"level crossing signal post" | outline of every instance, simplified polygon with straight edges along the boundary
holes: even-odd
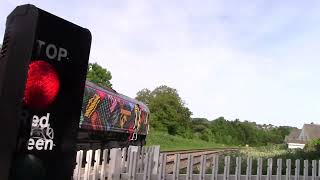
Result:
[[[74,166],[76,149],[76,140],[86,76],[91,43],[91,34],[88,30],[49,13],[42,10],[32,5],[23,5],[15,8],[7,18],[4,38],[0,55],[0,180],[35,180],[39,179],[46,180],[71,180]]]

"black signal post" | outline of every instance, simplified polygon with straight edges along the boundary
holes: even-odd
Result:
[[[91,34],[88,30],[42,10],[32,5],[23,5],[17,7],[7,18],[5,34],[2,49],[0,53],[0,167],[0,179],[34,180],[38,179],[47,180],[70,180],[72,176],[75,160],[76,148],[76,140],[88,63],[91,43]]]

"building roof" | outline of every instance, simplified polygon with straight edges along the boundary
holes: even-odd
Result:
[[[308,136],[309,140],[314,139],[320,138],[320,124],[304,124],[303,128],[304,130],[304,134],[305,132]]]
[[[292,129],[292,130],[289,135],[285,137],[285,142],[290,143],[302,143],[304,144],[305,142],[301,140],[298,139],[299,136],[301,132],[301,129],[296,128]]]
[[[296,129],[298,128],[293,129],[289,135],[285,137],[285,142],[290,143],[296,143],[305,144],[310,140],[320,138],[320,124],[304,124],[302,129]],[[303,135],[301,133],[303,130]],[[301,134],[303,137],[300,137]]]

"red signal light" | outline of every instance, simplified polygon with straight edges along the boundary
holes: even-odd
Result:
[[[41,60],[37,60],[30,63],[29,66],[26,85],[23,99],[26,104],[27,105],[33,108],[40,109],[44,108],[51,104],[55,99],[59,91],[60,85],[60,81],[58,75],[58,74],[53,66],[46,62]]]

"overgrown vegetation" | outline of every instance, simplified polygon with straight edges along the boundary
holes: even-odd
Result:
[[[271,145],[260,147],[250,147],[242,148],[240,151],[226,154],[220,158],[219,164],[224,165],[222,160],[226,156],[230,156],[232,160],[231,163],[231,169],[236,166],[235,161],[235,157],[242,157],[242,167],[246,168],[247,158],[250,157],[252,158],[252,172],[255,173],[256,171],[258,158],[263,158],[263,173],[266,174],[267,168],[267,160],[272,158],[273,164],[272,162],[273,168],[273,174],[277,173],[276,172],[277,166],[277,160],[282,158],[282,173],[285,174],[286,166],[286,160],[289,159],[291,160],[291,166],[292,174],[294,174],[295,166],[295,160],[300,159],[300,170],[301,176],[303,173],[304,164],[303,160],[308,160],[309,167],[312,167],[312,160],[320,160],[320,152],[318,148],[319,146],[320,139],[318,139],[310,142],[306,145],[304,149],[288,149],[283,145]],[[311,168],[309,168],[309,174],[311,174]],[[242,171],[242,173],[245,173],[245,168]]]
[[[286,153],[279,155],[275,156],[275,158],[291,159],[293,160],[300,159],[311,160],[320,159],[320,139],[314,139],[306,144],[303,150],[299,149],[294,150],[290,149],[287,150]]]
[[[288,152],[287,148],[283,145],[272,145],[270,144],[266,146],[254,147],[246,147],[241,149],[237,155],[242,156],[257,158],[268,158],[272,157],[281,156],[287,153]]]
[[[260,146],[270,144],[278,144],[283,143],[285,136],[289,134],[292,128],[290,127],[275,127],[271,125],[259,125],[253,122],[246,121],[242,122],[238,119],[231,121],[227,120],[223,117],[220,117],[212,121],[204,118],[191,118],[192,113],[180,97],[176,89],[164,85],[156,88],[152,91],[148,89],[144,89],[138,92],[136,99],[145,103],[149,108],[151,113],[150,120],[150,125],[157,131],[166,132],[171,135],[177,135],[189,139],[200,139],[209,143],[232,145],[241,145]]]
[[[320,152],[319,145],[320,139],[315,139],[306,144],[305,148],[303,149],[289,149],[284,145],[272,145],[257,147],[244,147],[237,152],[226,154],[235,157],[237,156],[242,157],[252,157],[253,159],[262,158],[266,159],[271,158],[272,158],[276,161],[278,159],[292,159],[290,160],[294,161],[297,159],[304,160],[316,160],[320,159]]]
[[[175,150],[179,150],[186,149],[184,150],[190,149],[194,149],[195,147],[200,149],[203,148],[208,148],[227,147],[225,146],[226,145],[213,143],[214,142],[209,143],[200,139],[195,138],[193,139],[189,139],[182,137],[178,135],[174,136],[167,133],[168,132],[155,131],[153,128],[147,137],[147,145],[161,145],[161,151]]]
[[[251,146],[264,146],[270,144],[282,144],[285,136],[289,134],[292,128],[290,127],[275,127],[269,124],[259,125],[254,122],[235,120],[231,121],[221,117],[210,121],[204,118],[191,118],[192,113],[185,103],[179,95],[177,90],[166,85],[162,85],[153,90],[143,89],[137,93],[136,99],[145,103],[150,108],[150,124],[153,130],[150,134],[148,140],[149,142],[162,145],[165,148],[171,148],[165,144],[167,143],[160,143],[162,139],[170,138],[174,137],[178,138],[180,143],[184,142],[194,144],[191,142],[199,142],[200,144],[189,145],[195,147],[202,147],[201,143],[211,146],[211,145],[224,144],[230,146],[242,146],[247,144]],[[87,79],[104,87],[112,87],[111,81],[112,77],[111,72],[96,63],[90,63],[88,70]],[[178,144],[173,146],[179,146]]]

